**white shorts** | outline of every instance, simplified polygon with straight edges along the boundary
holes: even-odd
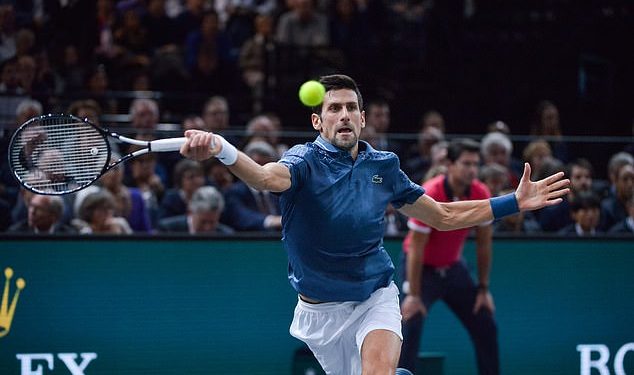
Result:
[[[326,373],[330,375],[361,375],[361,348],[366,335],[371,331],[380,329],[395,332],[402,340],[401,325],[401,317],[398,297],[399,291],[393,281],[389,286],[376,291],[366,300],[362,302],[339,302],[311,304],[299,299],[295,309],[293,321],[290,327],[290,335],[306,343]]]

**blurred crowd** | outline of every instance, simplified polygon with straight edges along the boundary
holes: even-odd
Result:
[[[66,196],[40,196],[19,187],[6,164],[7,146],[15,128],[34,116],[51,112],[66,112],[99,125],[105,115],[124,114],[129,124],[125,136],[147,140],[179,135],[188,128],[219,132],[260,164],[276,161],[297,140],[285,135],[280,114],[266,109],[265,99],[276,82],[270,71],[273,57],[271,52],[282,48],[327,47],[320,58],[332,64],[344,64],[353,75],[372,72],[358,67],[386,43],[387,34],[374,24],[390,21],[390,39],[408,39],[432,2],[361,0],[185,0],[160,0],[34,1],[0,1],[0,14],[0,152],[3,156],[0,178],[0,231],[27,233],[99,233],[120,234],[165,232],[230,234],[248,231],[279,231],[282,225],[277,195],[255,190],[235,179],[225,166],[214,159],[201,163],[181,158],[178,153],[147,154],[118,166],[85,190]],[[634,147],[630,145],[612,152],[607,163],[597,164],[592,155],[578,155],[561,132],[559,109],[555,103],[546,100],[537,105],[528,142],[513,142],[512,128],[501,120],[488,125],[477,138],[481,146],[479,177],[494,195],[504,194],[518,185],[525,161],[531,163],[533,180],[561,170],[572,180],[572,191],[562,204],[528,214],[522,213],[495,223],[496,233],[558,233],[571,236],[583,236],[601,233],[634,233]],[[452,137],[440,110],[422,112],[417,134],[409,141],[392,136],[390,101],[373,99],[365,107],[367,125],[361,137],[377,149],[395,152],[401,158],[401,167],[413,181],[421,182],[445,172],[450,165],[445,153]],[[146,97],[117,98],[107,92],[198,92],[205,100],[177,104]],[[238,128],[230,117],[236,91],[249,93],[251,115]],[[389,206],[385,219],[385,233],[392,235],[407,231],[406,219]],[[134,146],[113,142],[112,147],[119,156],[134,150]],[[163,125],[167,118],[176,124],[167,131]]]
[[[278,196],[268,191],[258,191],[237,180],[222,163],[213,158],[204,162],[183,159],[178,153],[149,153],[120,164],[104,175],[93,185],[76,193],[60,197],[36,195],[18,185],[5,163],[2,169],[0,204],[6,214],[0,218],[0,229],[12,232],[35,233],[110,233],[119,234],[164,232],[229,234],[248,231],[277,231],[282,228]],[[516,158],[508,124],[498,121],[489,125],[486,134],[479,137],[481,163],[478,177],[488,188],[493,196],[507,193],[516,187],[522,175],[525,161],[532,166],[531,179],[540,179],[558,171],[564,171],[571,182],[571,191],[562,204],[529,213],[521,213],[494,223],[496,233],[557,233],[568,236],[590,236],[602,233],[634,233],[634,156],[626,150],[614,153],[604,167],[607,179],[597,178],[590,158],[571,158],[567,145],[560,137],[558,108],[550,101],[539,105],[540,112],[532,140],[523,147],[520,158]],[[412,180],[421,183],[447,171],[452,165],[447,156],[447,148],[451,139],[446,133],[444,118],[438,111],[427,112],[422,117],[416,143],[411,144],[390,138],[390,105],[384,101],[371,101],[366,107],[366,126],[360,137],[375,148],[393,152],[400,156],[402,168]],[[246,124],[244,136],[227,137],[257,162],[263,164],[278,160],[288,147],[279,136],[282,130],[278,117],[273,114],[258,114]],[[222,133],[229,127],[228,101],[220,96],[213,96],[206,103],[201,114],[184,118],[178,133],[188,129],[200,129]],[[158,104],[153,99],[136,99],[131,102],[130,115],[134,138],[150,140],[160,137],[159,123],[160,113]],[[100,107],[93,99],[74,101],[68,109],[69,113],[99,124]],[[406,218],[389,206],[385,218],[385,234],[396,235],[407,230]],[[17,106],[17,123],[42,113],[42,104],[32,99],[26,99]],[[113,160],[118,160],[121,154],[134,151],[135,147],[112,140]]]

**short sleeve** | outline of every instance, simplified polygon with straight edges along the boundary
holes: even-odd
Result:
[[[412,204],[421,196],[425,193],[425,189],[419,185],[411,181],[407,175],[403,171],[399,169],[398,172],[398,176],[394,183],[394,197],[391,203],[396,209],[401,208],[405,204]]]
[[[307,148],[302,145],[297,145],[286,151],[278,162],[288,168],[291,176],[291,184],[290,191],[296,191],[301,188],[308,175],[308,165],[306,159]]]

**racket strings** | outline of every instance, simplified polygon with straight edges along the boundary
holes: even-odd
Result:
[[[64,118],[46,118],[33,122],[21,129],[21,133],[16,135],[16,145],[12,147],[12,153],[11,157],[13,170],[21,181],[38,192],[51,193],[69,191],[88,184],[98,177],[103,169],[108,159],[109,152],[107,141],[100,131],[88,124],[66,117]]]

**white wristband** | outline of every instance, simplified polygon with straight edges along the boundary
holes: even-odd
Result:
[[[226,165],[232,165],[236,163],[238,156],[238,152],[237,148],[227,141],[222,136],[216,135],[221,141],[222,147],[220,153],[215,156],[221,162]]]

